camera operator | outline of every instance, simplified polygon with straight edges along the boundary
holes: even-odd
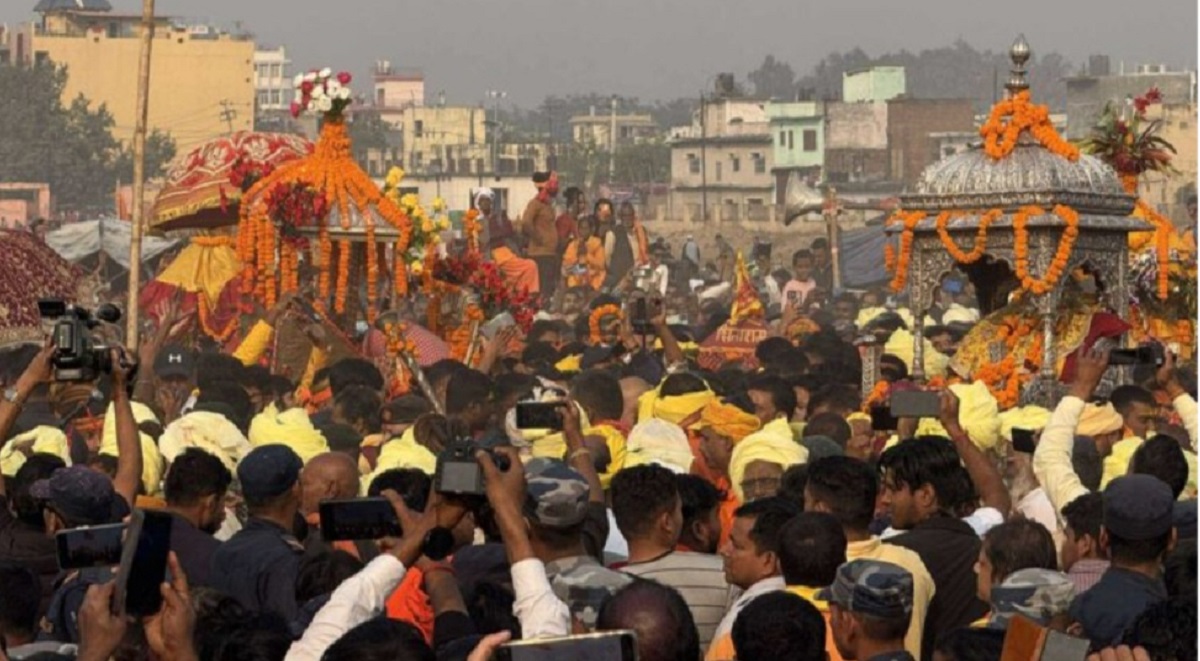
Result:
[[[110,348],[112,397],[116,423],[119,457],[115,477],[111,480],[103,474],[81,465],[58,469],[47,479],[37,481],[30,489],[31,496],[46,503],[44,514],[46,534],[51,537],[61,530],[120,522],[130,512],[140,486],[143,462],[138,431],[131,406],[130,390],[138,365],[120,348]],[[104,569],[72,572],[58,578],[43,628],[47,639],[65,642],[78,642],[77,614],[89,585],[111,581],[113,573]],[[35,388],[50,381],[54,372],[55,347],[47,345],[36,357],[0,404],[0,438],[6,437],[23,404]],[[0,496],[5,493],[0,479]]]

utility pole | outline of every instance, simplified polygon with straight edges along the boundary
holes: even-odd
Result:
[[[136,348],[139,344],[139,316],[138,303],[140,284],[141,251],[144,216],[145,152],[147,130],[151,52],[153,43],[155,0],[143,0],[142,27],[135,122],[133,141],[133,165],[131,231],[128,288],[126,346]]]
[[[608,178],[610,187],[614,184],[615,174],[615,156],[617,144],[617,137],[616,133],[617,129],[616,114],[618,101],[617,97],[614,93],[611,98],[609,153],[609,169]]]
[[[702,200],[702,220],[707,221],[708,217],[707,194],[707,166],[706,149],[707,141],[705,96],[702,90],[700,95],[701,148]]]
[[[228,133],[233,134],[233,121],[237,115],[237,111],[232,107],[232,103],[227,99],[220,102],[223,109],[221,113],[221,119],[227,123]]]
[[[492,145],[492,172],[493,176],[498,176],[499,132],[500,123],[499,118],[499,114],[500,100],[507,97],[507,92],[496,90],[489,90],[486,94],[493,102],[493,115],[492,128],[493,132]]]

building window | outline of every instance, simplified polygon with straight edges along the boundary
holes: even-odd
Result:
[[[737,173],[735,172],[740,172],[740,157],[731,155],[731,171]]]
[[[414,138],[421,138],[423,135],[423,120],[414,120]]]
[[[688,154],[687,157],[689,172],[691,174],[700,174],[701,170],[701,165],[700,161],[695,154]]]
[[[420,170],[422,168],[423,158],[423,152],[415,152],[412,157],[412,161],[414,169]]]
[[[715,173],[716,177],[716,181],[719,182],[722,180],[722,167],[723,163],[717,160]]]
[[[781,130],[779,133],[778,145],[780,149],[786,148],[787,141],[786,138],[786,131]]]
[[[752,155],[754,166],[754,174],[764,174],[766,171],[765,159],[763,155],[759,153],[756,153]]]
[[[271,65],[271,76],[274,78],[282,78],[282,64],[277,63]]]
[[[788,139],[788,150],[794,150],[794,133],[790,129],[787,133]]]
[[[813,152],[817,150],[817,134],[815,130],[811,129],[806,129],[803,133],[803,150],[806,152]]]
[[[258,94],[258,105],[261,107],[266,107],[270,105],[270,99],[268,91],[260,91]]]

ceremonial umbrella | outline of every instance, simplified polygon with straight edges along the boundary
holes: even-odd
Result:
[[[236,224],[238,220],[238,204],[244,189],[283,163],[304,157],[312,152],[313,144],[301,137],[287,134],[247,132],[242,131],[202,144],[173,162],[166,177],[165,185],[157,197],[151,214],[150,227],[156,230],[223,227]]]
[[[69,303],[88,302],[82,272],[60,256],[51,248],[34,235],[23,230],[0,230],[0,346],[43,341],[44,335],[37,302],[43,299],[60,299]]]

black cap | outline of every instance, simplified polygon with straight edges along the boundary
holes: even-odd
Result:
[[[299,456],[286,445],[273,444],[258,447],[251,451],[237,466],[237,476],[241,485],[243,495],[250,500],[266,500],[283,494],[293,487],[299,478],[303,463]]]
[[[119,501],[124,502],[115,492],[112,482],[107,476],[81,465],[56,470],[49,478],[36,481],[30,488],[30,496],[43,501],[68,522],[68,526],[99,525],[119,521],[122,515]]]
[[[1127,540],[1149,540],[1163,536],[1172,529],[1175,499],[1171,490],[1164,482],[1150,475],[1134,474],[1116,478],[1109,483],[1103,494],[1104,516],[1104,527],[1112,534]]]
[[[195,367],[194,355],[190,350],[178,345],[170,345],[162,349],[155,358],[154,367],[154,374],[161,378],[183,377],[189,378],[193,375]]]

